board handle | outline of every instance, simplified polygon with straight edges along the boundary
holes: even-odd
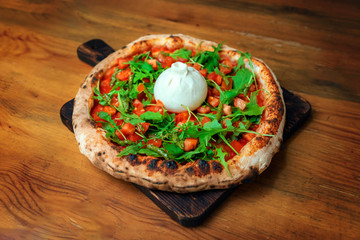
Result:
[[[115,50],[102,40],[100,39],[93,39],[91,40],[86,42],[81,45],[77,48],[77,54],[79,59],[84,62],[92,66],[94,66],[105,58],[109,55],[114,52],[114,51]]]

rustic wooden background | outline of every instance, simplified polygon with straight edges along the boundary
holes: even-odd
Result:
[[[360,239],[360,3],[356,1],[263,1],[217,1],[213,0],[195,1],[144,1],[76,1],[68,0],[50,1],[0,0],[0,239],[237,239]],[[228,44],[264,60],[275,72],[282,86],[304,97],[313,105],[312,115],[305,125],[287,141],[268,169],[253,183],[238,187],[222,205],[198,228],[185,228],[172,220],[132,184],[116,180],[92,166],[90,162],[79,153],[73,134],[63,126],[59,117],[60,106],[75,96],[78,88],[91,68],[77,59],[76,49],[79,44],[94,38],[100,38],[116,49],[144,34],[183,33],[196,37]]]

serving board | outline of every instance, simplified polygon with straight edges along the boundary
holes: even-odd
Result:
[[[186,194],[182,194],[153,190],[137,185],[136,185],[141,191],[174,220],[186,227],[194,227],[202,223],[205,218],[228,196],[232,193],[234,189],[216,190],[211,190]],[[286,140],[303,124],[310,114],[311,110],[311,104],[305,99],[283,88],[283,94],[286,106],[286,122],[283,135],[284,141]],[[100,39],[93,39],[79,46],[77,52],[79,59],[92,66],[94,66],[115,50]],[[72,118],[74,98],[64,104],[60,110],[60,116],[64,125],[73,133]]]

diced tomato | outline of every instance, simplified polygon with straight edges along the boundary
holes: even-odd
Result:
[[[150,123],[146,122],[142,123],[141,122],[138,126],[137,124],[137,131],[141,133],[144,133],[149,129]]]
[[[126,123],[122,126],[121,131],[124,135],[130,135],[135,133],[135,126],[130,123]]]
[[[251,141],[255,136],[256,138],[256,134],[252,133],[245,133],[244,135],[243,133],[243,138],[247,140],[247,141]]]
[[[217,107],[220,103],[220,102],[219,98],[211,96],[209,96],[207,100],[210,105],[214,107]]]
[[[161,147],[162,143],[162,140],[160,139],[150,139],[148,142],[148,144],[150,144],[157,147]]]
[[[197,108],[197,112],[201,114],[206,114],[210,112],[211,110],[212,109],[208,106],[201,106]]]
[[[231,106],[227,104],[223,104],[223,111],[224,115],[227,115],[225,116],[232,114],[232,107]]]
[[[223,120],[222,121],[221,123],[223,128],[227,128],[226,121],[226,120],[230,120],[230,122],[232,121],[228,118],[227,118]]]
[[[163,107],[164,105],[162,101],[158,99],[157,101],[156,99],[156,105],[159,106]]]
[[[119,69],[124,69],[128,67],[130,65],[126,63],[128,62],[132,59],[130,57],[128,58],[119,58],[118,61],[118,65]]]
[[[186,151],[190,151],[193,150],[197,147],[198,141],[198,139],[196,138],[186,138],[184,142],[184,149],[182,150]]]
[[[150,105],[152,106],[147,106],[145,110],[147,111],[156,112],[154,113],[158,112],[163,115],[164,114],[164,110],[163,107],[154,105]]]
[[[232,89],[233,82],[232,78],[228,78],[228,83],[227,83],[224,81],[222,81],[221,85],[221,89],[224,90],[228,90]]]
[[[175,116],[175,121],[176,125],[182,124],[186,123],[189,118],[189,113],[187,112],[179,112],[181,113],[177,113]]]
[[[110,86],[111,78],[107,79],[101,80],[99,88],[100,88],[99,91],[100,89],[100,93],[104,94],[105,93],[109,93],[111,91],[112,87]]]
[[[210,95],[218,97],[220,96],[220,91],[216,88],[215,87],[211,89],[211,94]]]
[[[104,107],[102,105],[98,104],[97,104],[92,108],[91,113],[92,118],[96,121],[104,121],[96,114],[103,111],[104,109]]]
[[[127,138],[129,141],[137,142],[141,140],[142,138],[142,137],[135,133],[128,135]]]
[[[199,70],[200,74],[205,78],[207,77],[207,69],[203,69]]]
[[[115,115],[117,111],[116,109],[110,106],[104,106],[103,109],[103,111],[109,114],[110,115]]]
[[[121,140],[125,140],[125,136],[122,132],[120,129],[120,131],[116,130],[115,133],[118,137],[120,141]]]
[[[118,107],[119,105],[118,97],[116,95],[112,97],[111,101],[111,105]]]
[[[152,55],[155,57],[157,57],[160,53],[161,55],[161,52],[169,53],[170,52],[169,49],[168,49],[165,47],[153,47],[151,50]]]
[[[219,68],[221,72],[224,72],[222,73],[227,74],[231,72],[233,67],[236,65],[237,64],[235,64],[229,59],[224,59],[219,63],[221,63]]]
[[[247,102],[244,100],[238,97],[237,96],[234,100],[234,106],[241,109],[242,110],[244,110],[246,108]]]
[[[119,72],[116,76],[120,81],[127,81],[129,78],[131,74],[131,69],[129,68],[127,68]]]
[[[260,91],[257,96],[257,102],[260,107],[261,107],[265,105],[265,100],[263,95],[261,91]]]
[[[117,67],[118,66],[113,66],[115,67],[110,68],[106,71],[104,76],[103,79],[106,79],[111,78],[111,77],[115,71],[115,70]]]
[[[206,123],[211,121],[211,119],[210,118],[205,116],[205,118],[204,116],[201,122],[202,126],[203,125]]]
[[[226,158],[226,160],[230,159],[237,155],[236,152],[239,153],[240,153],[241,149],[246,145],[247,141],[245,140],[239,139],[241,140],[233,140],[230,144],[236,151],[235,153],[229,146],[225,144],[223,147],[224,149],[228,154]]]
[[[231,72],[231,68],[229,66],[225,66],[221,65],[220,64],[219,69],[222,73],[227,74]]]
[[[171,66],[175,61],[172,57],[168,56],[159,55],[159,56],[158,60],[163,68],[167,68],[171,67]]]
[[[201,70],[201,65],[199,63],[195,63],[191,66],[194,68],[199,71]]]
[[[176,61],[184,63],[186,63],[188,60],[184,58],[177,57]]]
[[[140,83],[137,88],[137,90],[139,93],[145,90],[145,86],[141,83]]]
[[[158,69],[157,60],[155,59],[148,59],[147,62],[151,65],[154,70],[157,70]]]
[[[209,80],[213,80],[215,82],[220,86],[222,82],[222,76],[218,75],[215,71],[213,72],[208,74],[207,77]]]

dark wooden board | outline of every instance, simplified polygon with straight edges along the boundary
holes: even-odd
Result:
[[[232,193],[233,189],[217,190],[213,190],[184,194],[182,194],[153,190],[140,186],[136,185],[140,190],[173,219],[182,225],[188,227],[194,227],[202,223],[211,212],[228,196]],[[283,136],[286,141],[305,121],[310,114],[311,110],[311,104],[305,99],[283,88],[284,98],[286,106],[286,122]],[[92,66],[94,66],[108,55],[115,51],[100,39],[94,39],[82,44],[77,51],[79,59],[87,63]],[[72,121],[72,117],[74,98],[63,105],[60,110],[60,116],[64,124],[69,130],[73,132]]]

